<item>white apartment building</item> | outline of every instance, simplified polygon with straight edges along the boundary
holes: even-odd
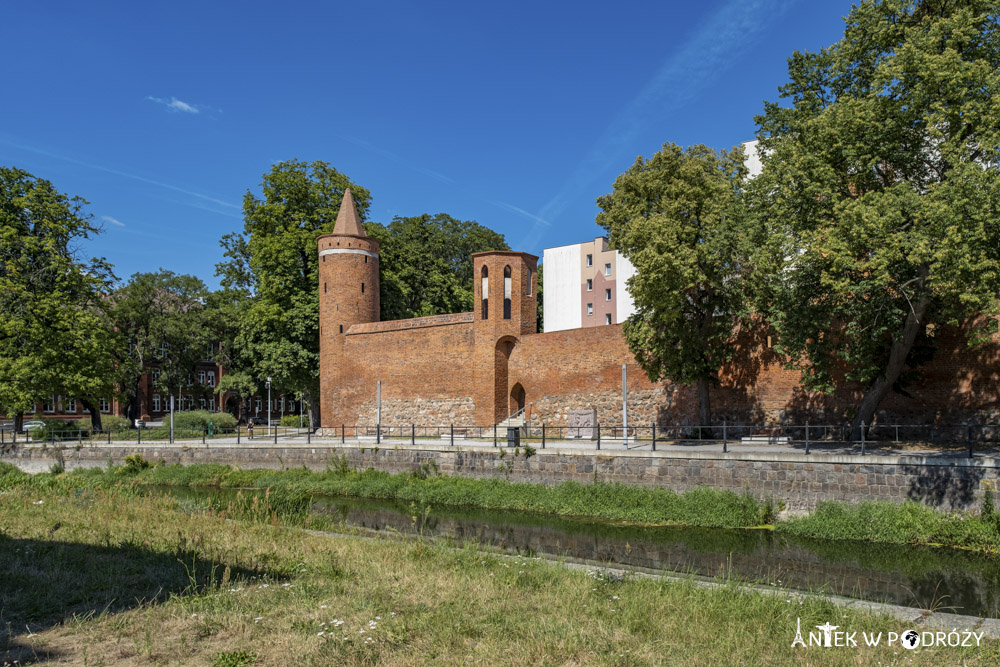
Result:
[[[633,265],[617,251],[609,248],[607,237],[597,237],[595,241],[544,249],[543,254],[544,277],[543,292],[544,331],[549,332],[576,328],[620,324],[635,311],[633,301],[626,288],[626,280],[636,273]]]

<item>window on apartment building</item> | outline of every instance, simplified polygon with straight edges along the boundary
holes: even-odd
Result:
[[[158,394],[154,394],[152,398],[152,403],[153,407],[152,408],[154,412],[161,412],[161,396]]]
[[[213,371],[209,371],[207,375],[207,379],[208,383],[209,386],[214,387],[215,385],[215,372]]]
[[[165,343],[161,342],[158,349],[160,358],[163,358],[169,346]]]
[[[605,276],[610,276],[611,274],[611,264],[606,262],[604,272]]]
[[[198,375],[198,383],[202,385],[206,384],[206,372],[203,370],[199,370]]]
[[[48,413],[50,414],[55,412],[56,400],[56,395],[51,395],[44,400],[43,405],[43,413]]]
[[[593,255],[591,254],[587,254],[586,257],[586,266],[588,267],[592,267],[593,265]]]
[[[504,319],[511,319],[511,287],[512,283],[511,268],[510,266],[506,266],[504,270]]]
[[[209,407],[210,411],[214,412],[216,408],[215,405],[215,399],[210,397],[209,402]]]
[[[612,291],[610,288],[606,288],[605,293],[605,300],[607,301],[611,301],[612,297]]]
[[[481,273],[481,289],[482,319],[484,320],[488,319],[488,296],[489,292],[488,269],[485,265]]]
[[[75,398],[71,398],[67,400],[67,406],[66,413],[73,414],[77,412],[77,402]]]
[[[593,289],[593,280],[591,279],[587,279],[586,282],[586,288],[588,292],[592,291]]]
[[[262,404],[262,400],[258,397],[255,401],[255,414],[259,414],[261,410]]]
[[[99,404],[100,412],[105,413],[110,412],[110,402],[104,398],[99,399]]]
[[[205,398],[201,398],[200,397],[199,402],[200,409],[204,411],[206,409],[207,405],[207,401]]]
[[[609,325],[612,324],[612,315],[609,313],[605,315],[605,323]]]
[[[154,382],[158,380],[162,371],[158,368],[153,368],[151,371],[151,377]]]
[[[593,315],[593,304],[588,302],[587,307],[587,315],[589,316]]]

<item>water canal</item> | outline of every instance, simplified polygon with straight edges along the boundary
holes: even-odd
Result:
[[[371,533],[443,538],[460,542],[471,541],[509,552],[654,573],[692,575],[709,578],[730,578],[804,592],[823,593],[911,607],[975,616],[1000,617],[1000,559],[955,549],[808,539],[772,531],[678,527],[649,527],[606,524],[534,514],[442,507],[417,507],[369,499],[314,497],[309,512],[325,525],[342,526]],[[237,492],[233,490],[157,487],[157,491],[167,493],[194,507],[225,508]],[[244,496],[264,491],[243,490]]]

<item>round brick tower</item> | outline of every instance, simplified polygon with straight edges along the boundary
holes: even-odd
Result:
[[[367,236],[362,226],[352,194],[347,188],[340,206],[333,233],[318,237],[319,268],[320,378],[321,426],[331,427],[344,423],[353,423],[353,416],[341,414],[339,395],[342,375],[347,371],[349,361],[344,356],[345,336],[353,324],[379,321],[380,303],[379,290],[379,241]]]

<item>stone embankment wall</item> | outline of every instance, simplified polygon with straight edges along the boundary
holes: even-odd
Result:
[[[986,458],[778,454],[774,455],[619,451],[577,451],[537,450],[532,457],[514,456],[513,450],[486,446],[416,447],[330,446],[211,445],[190,447],[157,445],[118,445],[63,449],[66,468],[103,466],[109,461],[119,463],[127,454],[140,453],[147,461],[173,463],[222,463],[247,467],[288,468],[304,466],[321,471],[336,457],[343,457],[349,466],[358,469],[373,468],[390,472],[409,472],[433,460],[442,473],[478,478],[496,478],[548,484],[562,482],[617,482],[647,486],[662,486],[681,491],[703,486],[740,492],[746,490],[759,497],[769,496],[784,502],[790,510],[811,510],[822,500],[837,500],[854,503],[866,500],[904,501],[910,499],[944,509],[977,509],[986,488],[996,490],[1000,476],[1000,459]],[[32,472],[46,471],[55,459],[52,450],[39,447],[19,447],[7,450],[0,458]]]

